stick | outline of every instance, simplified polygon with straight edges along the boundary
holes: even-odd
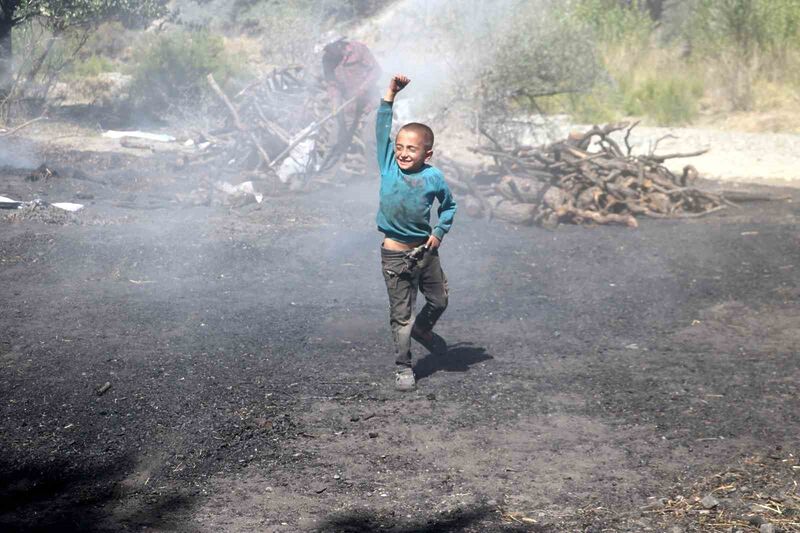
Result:
[[[766,194],[761,194],[752,192],[723,190],[720,196],[733,201],[743,202],[774,201],[782,201],[791,199],[790,195],[782,196],[773,196]]]
[[[270,158],[253,133],[245,128],[236,109],[214,79],[213,74],[209,73],[207,79],[212,89],[222,100],[232,115],[236,128],[241,131],[247,132],[250,139],[255,146],[264,162],[268,165],[270,165]]]
[[[664,214],[656,213],[650,210],[646,210],[642,213],[651,218],[668,219],[672,219],[699,218],[727,208],[727,206],[723,205],[722,206],[718,206],[702,212],[694,213],[682,213]]]
[[[271,169],[283,158],[290,153],[293,148],[316,131],[324,123],[335,117],[345,108],[360,96],[356,95],[345,102],[340,106],[324,117],[313,123],[308,126],[303,130],[296,137],[287,147],[284,151],[274,158],[272,162],[268,164],[268,168]]]
[[[676,153],[657,156],[655,155],[650,155],[645,158],[657,163],[662,163],[668,159],[679,158],[683,158],[694,157],[702,155],[710,151],[710,148],[706,148],[698,151],[686,153]]]
[[[46,120],[48,117],[42,115],[34,119],[28,121],[4,133],[0,134],[0,137],[4,137],[12,135],[24,128],[42,120]]]
[[[632,148],[629,143],[629,139],[632,129],[640,123],[639,119],[632,124],[628,127],[624,137],[624,142],[626,146],[627,152],[627,156],[630,157],[632,153]]]
[[[206,78],[212,89],[227,107],[234,121],[236,128],[241,131],[245,131],[246,129],[241,121],[237,110],[236,109],[214,79],[213,74],[209,73]]]

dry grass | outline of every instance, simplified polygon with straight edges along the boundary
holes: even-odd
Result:
[[[800,53],[783,58],[780,63],[776,59],[758,58],[749,66],[738,65],[732,59],[703,57],[683,58],[680,49],[653,45],[648,42],[603,45],[599,51],[610,78],[607,83],[601,83],[589,94],[555,97],[543,100],[543,107],[549,112],[568,112],[580,121],[598,123],[632,118],[643,119],[644,124],[668,126],[690,124],[752,132],[800,132]],[[748,111],[736,110],[744,105]]]
[[[800,490],[797,479],[800,474],[800,463],[795,455],[790,454],[764,457],[755,456],[745,459],[736,467],[701,480],[692,487],[689,494],[676,494],[666,500],[663,507],[644,512],[658,517],[663,524],[693,523],[703,531],[726,531],[732,528],[756,531],[761,524],[771,523],[785,532],[800,532]],[[709,508],[701,503],[706,495],[712,495],[720,501],[719,505]]]

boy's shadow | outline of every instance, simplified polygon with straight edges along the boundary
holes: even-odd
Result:
[[[493,359],[493,357],[487,353],[485,348],[475,346],[471,343],[457,343],[450,346],[445,354],[438,356],[430,353],[425,357],[417,362],[414,368],[414,372],[417,380],[426,378],[439,371],[454,372],[464,372],[468,371],[470,366],[488,360]]]

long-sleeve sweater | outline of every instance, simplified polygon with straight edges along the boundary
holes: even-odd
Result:
[[[425,164],[418,172],[408,173],[400,169],[395,157],[394,143],[390,138],[392,119],[392,103],[382,100],[377,114],[376,131],[378,162],[381,176],[380,191],[380,206],[376,218],[378,229],[388,238],[402,242],[413,242],[425,239],[432,234],[441,240],[451,227],[456,209],[456,203],[441,171],[435,167]],[[430,212],[434,199],[439,200],[438,222],[432,230],[430,224]]]

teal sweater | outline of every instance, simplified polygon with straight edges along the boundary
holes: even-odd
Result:
[[[400,169],[395,158],[394,141],[390,139],[392,120],[392,104],[382,100],[377,116],[376,129],[378,163],[381,175],[380,194],[380,207],[376,218],[379,231],[391,239],[403,242],[413,242],[425,239],[432,234],[441,240],[451,227],[456,209],[456,204],[441,171],[434,167],[426,164],[417,173],[407,173]],[[437,224],[432,230],[430,224],[430,212],[434,199],[439,200],[439,219]]]

